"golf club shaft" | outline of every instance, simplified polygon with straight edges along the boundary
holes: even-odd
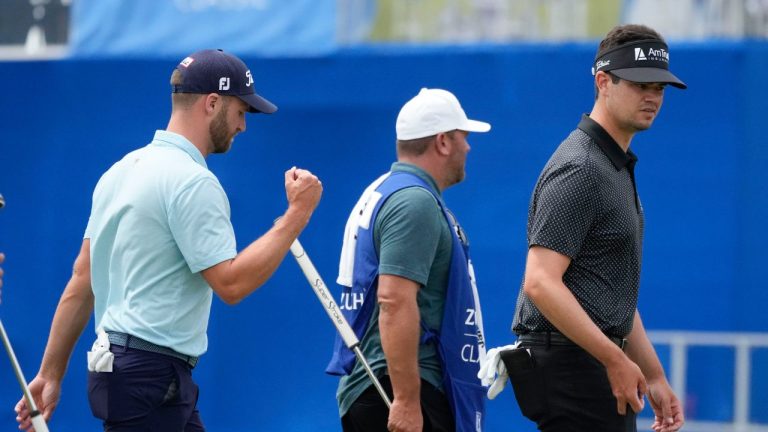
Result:
[[[298,239],[291,244],[290,250],[331,320],[340,334],[345,344],[349,349],[353,350],[371,380],[389,409],[392,406],[388,396],[368,364],[361,351],[359,345],[359,340],[341,312],[318,272],[309,258]]]
[[[38,411],[35,403],[21,369],[1,320],[0,321],[0,336],[7,352],[16,376],[25,397],[36,432],[48,432],[47,426],[40,412]]]
[[[0,321],[0,336],[7,352],[16,376],[25,397],[30,414],[32,424],[36,432],[50,432],[43,417],[37,408],[14,352],[7,334],[1,320]],[[2,194],[0,194],[0,209],[6,206],[5,200]]]
[[[391,402],[386,392],[379,381],[374,374],[372,370],[367,362],[364,357],[358,344],[352,348],[358,359],[361,363],[365,370],[374,385],[388,408],[391,408]]]

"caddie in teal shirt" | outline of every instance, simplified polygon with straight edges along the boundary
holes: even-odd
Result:
[[[456,96],[447,90],[424,88],[401,107],[396,123],[396,161],[390,170],[368,186],[352,209],[346,225],[337,281],[342,287],[341,310],[360,342],[360,347],[391,403],[390,408],[368,379],[361,363],[338,336],[326,372],[341,376],[337,393],[343,432],[423,431],[427,432],[482,431],[485,392],[477,378],[479,360],[484,354],[484,340],[478,291],[474,279],[467,238],[456,219],[443,202],[442,191],[462,181],[465,176],[465,165],[470,146],[466,138],[470,132],[487,132],[492,127],[488,123],[468,119]]]
[[[228,152],[236,135],[245,130],[245,112],[271,114],[278,108],[254,92],[253,74],[239,58],[219,50],[200,50],[182,60],[171,75],[172,95],[172,114],[166,130],[157,131],[151,144],[127,154],[101,177],[94,191],[92,207],[81,250],[54,317],[40,371],[29,387],[46,419],[50,417],[59,401],[61,381],[77,340],[94,310],[97,338],[88,354],[88,391],[91,410],[108,431],[205,431],[197,408],[198,390],[191,373],[207,346],[206,334],[213,292],[228,304],[235,304],[258,288],[270,277],[310,218],[322,194],[321,182],[310,171],[293,167],[284,173],[288,209],[268,232],[237,254],[228,198],[215,175],[206,166],[207,155]],[[16,406],[21,429],[30,429],[30,411],[23,399]]]

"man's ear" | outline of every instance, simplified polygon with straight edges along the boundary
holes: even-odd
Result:
[[[595,76],[595,85],[601,93],[602,92],[607,89],[608,85],[612,82],[611,76],[607,73],[603,71],[598,71]]]
[[[434,145],[436,150],[440,155],[447,156],[451,154],[451,144],[448,139],[448,133],[438,133],[435,138]]]
[[[215,112],[217,105],[221,103],[221,96],[215,93],[211,93],[206,95],[204,99],[204,107],[206,114],[211,115]]]

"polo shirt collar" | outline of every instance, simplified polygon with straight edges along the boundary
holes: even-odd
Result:
[[[441,192],[432,176],[425,171],[421,168],[415,165],[407,163],[401,162],[394,162],[391,167],[391,171],[395,172],[399,171],[406,172],[413,174],[417,176],[423,180],[441,197]]]
[[[623,150],[603,127],[584,113],[577,127],[590,136],[603,152],[609,158],[616,169],[618,171],[625,167],[633,168],[638,159],[636,155],[630,149],[625,153]]]
[[[201,153],[188,139],[181,135],[164,130],[156,130],[152,143],[153,145],[175,147],[180,149],[185,152],[197,163],[207,169],[207,164],[205,159]]]

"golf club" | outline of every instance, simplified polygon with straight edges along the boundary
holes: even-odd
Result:
[[[318,272],[306,253],[298,239],[296,239],[290,247],[290,251],[296,260],[321,303],[324,307],[329,317],[342,337],[346,346],[353,351],[389,409],[391,407],[391,403],[385,391],[369,366],[360,349],[358,339],[337,305]]]
[[[49,430],[42,415],[37,409],[36,405],[27,384],[4,327],[0,319],[0,336],[7,352],[17,379],[20,385],[29,408],[32,424],[36,432],[48,432]],[[1,193],[0,196],[0,208],[5,207],[5,201]]]

